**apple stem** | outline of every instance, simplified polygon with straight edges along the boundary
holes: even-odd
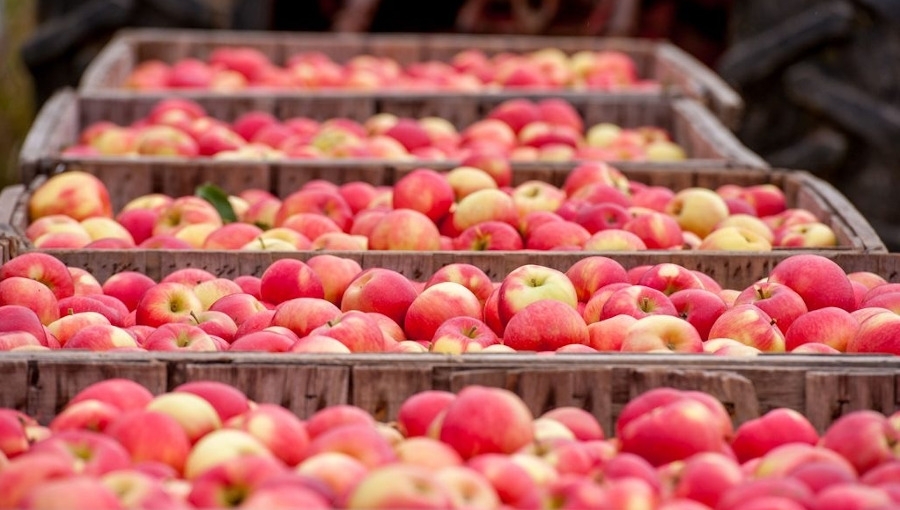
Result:
[[[199,319],[194,311],[193,310],[190,312],[190,316],[193,321],[197,324],[201,323],[200,322]]]
[[[70,307],[70,308],[67,309],[67,315],[74,315],[74,309]]]

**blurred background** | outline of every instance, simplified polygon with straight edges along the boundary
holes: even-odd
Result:
[[[170,27],[290,31],[494,33],[642,37],[669,40],[720,73],[745,99],[745,113],[737,134],[744,144],[777,167],[806,169],[836,185],[869,220],[892,251],[900,250],[900,210],[892,201],[900,191],[900,177],[896,169],[900,147],[900,15],[900,0],[757,0],[750,2],[723,0],[391,0],[0,0],[0,185],[16,182],[15,162],[18,149],[39,106],[60,86],[76,86],[83,70],[116,30],[123,27]]]

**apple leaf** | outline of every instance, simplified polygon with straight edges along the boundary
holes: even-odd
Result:
[[[224,223],[229,223],[237,221],[237,217],[231,204],[228,199],[228,194],[222,189],[214,184],[207,182],[197,187],[195,191],[195,195],[205,200],[215,207],[222,219]]]

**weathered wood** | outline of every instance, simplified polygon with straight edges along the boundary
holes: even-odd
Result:
[[[377,420],[386,422],[396,419],[401,405],[408,398],[419,392],[432,389],[432,368],[426,364],[404,365],[386,364],[382,366],[363,366],[353,367],[351,371],[352,384],[351,395],[353,404],[372,414]]]
[[[29,362],[23,359],[13,359],[11,360],[0,358],[0,373],[2,373],[2,391],[0,391],[0,408],[10,408],[25,412],[28,412],[28,401],[30,378],[31,373],[29,366]]]
[[[239,363],[192,363],[178,364],[170,373],[170,389],[185,382],[201,380],[213,380],[231,385],[241,390],[253,401],[278,404],[290,410],[302,418],[307,418],[324,407],[351,402],[350,391],[349,369],[345,367],[306,365],[298,366],[287,364],[260,364],[249,362]]]
[[[144,386],[153,394],[160,394],[167,390],[166,364],[150,359],[111,363],[101,353],[95,356],[56,360],[51,357],[37,360],[30,371],[27,393],[27,403],[25,411],[42,423],[46,424],[62,409],[64,405],[80,391],[91,384],[114,378],[123,378],[132,380]],[[4,393],[10,390],[4,388]]]
[[[900,408],[897,390],[898,373],[894,371],[850,372],[820,371],[812,370],[806,374],[805,394],[806,398],[805,415],[821,433],[839,417],[852,411],[868,409],[890,415]]]

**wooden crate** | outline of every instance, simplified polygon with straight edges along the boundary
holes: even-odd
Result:
[[[128,125],[147,114],[161,97],[142,96],[131,98],[88,97],[65,89],[49,100],[38,114],[23,144],[18,161],[22,182],[29,182],[36,174],[49,172],[59,161],[76,162],[83,166],[109,167],[132,171],[143,166],[164,164],[181,169],[197,167],[203,172],[219,174],[225,171],[241,174],[234,179],[264,179],[272,173],[264,168],[281,162],[218,162],[210,158],[185,159],[160,157],[61,157],[61,150],[75,143],[83,129],[94,121],[105,120]],[[230,122],[242,114],[254,110],[269,112],[280,118],[307,116],[320,120],[341,117],[363,120],[378,112],[388,112],[403,116],[420,117],[435,115],[447,119],[459,128],[469,125],[483,117],[506,98],[495,96],[440,98],[417,94],[370,95],[362,94],[321,94],[315,97],[301,97],[289,94],[255,92],[237,96],[205,96],[197,99],[211,116]],[[682,162],[660,163],[659,167],[686,167],[705,162],[731,163],[744,166],[767,167],[767,163],[747,148],[698,102],[688,99],[675,99],[656,96],[650,98],[635,96],[579,96],[566,97],[579,111],[587,125],[609,121],[626,127],[657,126],[667,130],[675,141],[685,149],[690,159]],[[339,160],[342,166],[349,160]]]
[[[505,52],[527,52],[548,48],[557,48],[569,53],[585,50],[599,51],[611,50],[624,52],[635,61],[640,77],[657,81],[666,95],[686,95],[707,105],[725,125],[732,129],[739,125],[744,106],[740,95],[714,72],[692,56],[668,42],[631,38],[457,35],[443,34],[409,34],[281,33],[151,29],[130,29],[119,32],[92,62],[83,74],[79,87],[84,93],[107,96],[136,94],[122,88],[127,77],[138,63],[152,58],[171,63],[185,57],[207,58],[214,49],[225,46],[247,46],[260,50],[276,64],[284,64],[288,57],[303,51],[319,51],[340,63],[363,54],[392,58],[403,64],[432,60],[448,62],[457,52],[477,47],[489,55]],[[610,94],[614,93],[590,91],[577,93],[584,95]],[[457,93],[434,92],[435,97],[447,97]],[[316,95],[316,91],[297,91],[309,95]],[[175,93],[197,95],[196,91]],[[553,92],[543,92],[548,95],[557,95]]]
[[[135,380],[158,394],[190,380],[216,380],[236,386],[256,401],[280,404],[304,418],[325,407],[340,404],[355,404],[383,421],[395,419],[400,405],[410,395],[428,389],[455,391],[472,384],[506,388],[520,395],[535,415],[559,406],[576,406],[592,412],[610,436],[623,405],[641,393],[660,386],[705,391],[722,401],[736,426],[780,406],[803,412],[821,433],[839,417],[853,410],[868,409],[890,414],[900,409],[900,358],[891,356],[821,355],[763,355],[753,358],[743,358],[679,354],[571,354],[550,356],[531,354],[469,354],[465,355],[397,354],[306,355],[283,353],[99,353],[54,351],[47,353],[4,353],[0,360],[5,383],[0,389],[0,407],[18,408],[47,424],[82,387],[116,376]]]
[[[311,180],[324,179],[340,184],[355,181],[389,185],[416,166],[409,164],[400,165],[297,161],[272,165],[240,165],[222,162],[207,164],[136,164],[127,171],[108,163],[77,163],[61,164],[61,170],[86,170],[98,176],[109,189],[116,212],[132,198],[155,192],[176,196],[192,195],[196,186],[205,182],[213,182],[232,194],[251,187],[265,189],[283,198]],[[666,169],[651,165],[623,165],[622,170],[629,179],[651,185],[665,186],[675,190],[698,186],[713,189],[724,184],[750,185],[771,183],[783,189],[790,207],[807,209],[832,228],[838,238],[838,246],[831,249],[816,249],[816,253],[878,253],[888,251],[875,231],[847,199],[829,184],[807,172],[776,169],[708,167]],[[58,255],[87,266],[104,277],[126,266],[157,277],[181,264],[208,265],[223,276],[236,276],[241,267],[259,272],[262,260],[271,260],[269,255],[230,252],[180,251],[177,260],[170,253],[153,250],[129,250],[118,253],[107,250],[49,250]],[[17,185],[6,188],[0,196],[0,257],[1,261],[33,248],[23,234],[29,222],[27,204],[31,193],[46,177],[40,176],[27,185]],[[536,179],[561,187],[573,163],[549,165],[519,164],[513,168],[514,184]],[[503,261],[520,257],[516,252],[477,254],[454,251],[420,254],[419,260],[477,257],[484,256]],[[367,259],[391,259],[395,255],[368,252],[357,255]],[[685,253],[658,252],[656,257],[679,257]],[[450,165],[432,165],[437,170],[450,169]],[[777,249],[775,253],[797,253],[793,250]],[[528,258],[536,257],[536,252],[524,252]],[[703,253],[686,253],[690,259]]]

